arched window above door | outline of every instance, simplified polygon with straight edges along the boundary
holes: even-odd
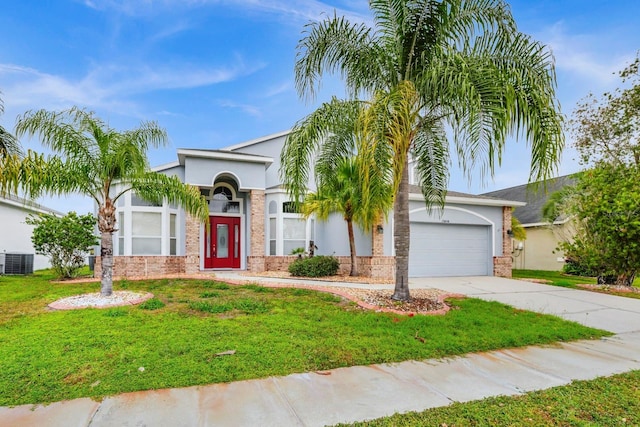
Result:
[[[214,213],[240,213],[240,202],[236,200],[234,191],[227,183],[222,183],[215,186],[211,195],[210,211]]]

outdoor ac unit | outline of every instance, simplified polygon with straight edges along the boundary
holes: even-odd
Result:
[[[4,256],[4,274],[33,274],[33,266],[34,256],[33,254],[15,253],[5,253]]]
[[[5,254],[4,253],[0,253],[0,275],[3,274],[4,274]]]

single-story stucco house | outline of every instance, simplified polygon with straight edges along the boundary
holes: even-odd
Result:
[[[0,237],[0,274],[16,272],[22,270],[16,263],[20,263],[23,258],[18,255],[32,255],[32,269],[35,270],[49,268],[50,264],[48,257],[36,254],[33,244],[31,240],[34,226],[26,223],[26,218],[30,215],[38,216],[38,214],[47,213],[61,216],[62,214],[38,204],[15,196],[6,195],[0,198],[0,217],[3,231]],[[13,267],[6,265],[10,262],[14,263]],[[6,254],[11,254],[8,260]]]
[[[290,255],[293,249],[315,247],[315,255],[334,255],[340,258],[342,271],[348,271],[349,249],[345,221],[336,213],[325,222],[312,218],[306,219],[296,211],[279,179],[280,153],[289,132],[281,132],[218,150],[194,149],[177,149],[178,162],[153,168],[158,172],[179,177],[183,182],[199,187],[202,195],[209,200],[210,226],[209,230],[178,207],[167,204],[154,206],[129,193],[117,201],[117,218],[119,230],[114,236],[114,275],[126,277],[157,274],[190,273],[220,269],[248,270],[255,273],[270,270],[285,270],[296,257]],[[418,186],[412,186],[410,202],[411,235],[410,276],[511,275],[511,242],[508,234],[512,207],[523,203],[496,198],[449,192],[444,210],[434,209],[428,212]],[[355,230],[360,274],[377,278],[394,278],[393,214],[387,220],[370,231]],[[100,275],[99,259],[95,274]],[[314,189],[314,182],[309,182],[309,188]]]
[[[555,271],[562,270],[565,263],[564,251],[558,249],[559,244],[564,241],[570,241],[575,234],[574,225],[570,218],[564,217],[557,218],[552,224],[544,220],[542,211],[551,194],[564,188],[575,184],[575,180],[570,174],[547,180],[546,185],[540,182],[512,187],[485,193],[486,196],[508,199],[527,203],[526,205],[517,207],[512,214],[518,219],[526,230],[527,236],[526,240],[522,242],[514,241],[513,250],[513,268]]]

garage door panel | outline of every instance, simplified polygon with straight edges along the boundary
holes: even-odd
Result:
[[[410,277],[429,276],[435,277],[442,276],[489,275],[490,256],[489,239],[489,226],[449,224],[419,223],[415,222],[411,224],[411,241],[409,261],[409,273]]]

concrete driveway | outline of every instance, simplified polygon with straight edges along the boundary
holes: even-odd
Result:
[[[410,288],[437,288],[452,292],[464,294],[468,296],[489,301],[498,301],[519,308],[536,312],[554,315],[592,327],[603,329],[619,334],[640,331],[640,299],[627,298],[586,291],[534,283],[518,280],[484,276],[477,277],[410,278]]]

